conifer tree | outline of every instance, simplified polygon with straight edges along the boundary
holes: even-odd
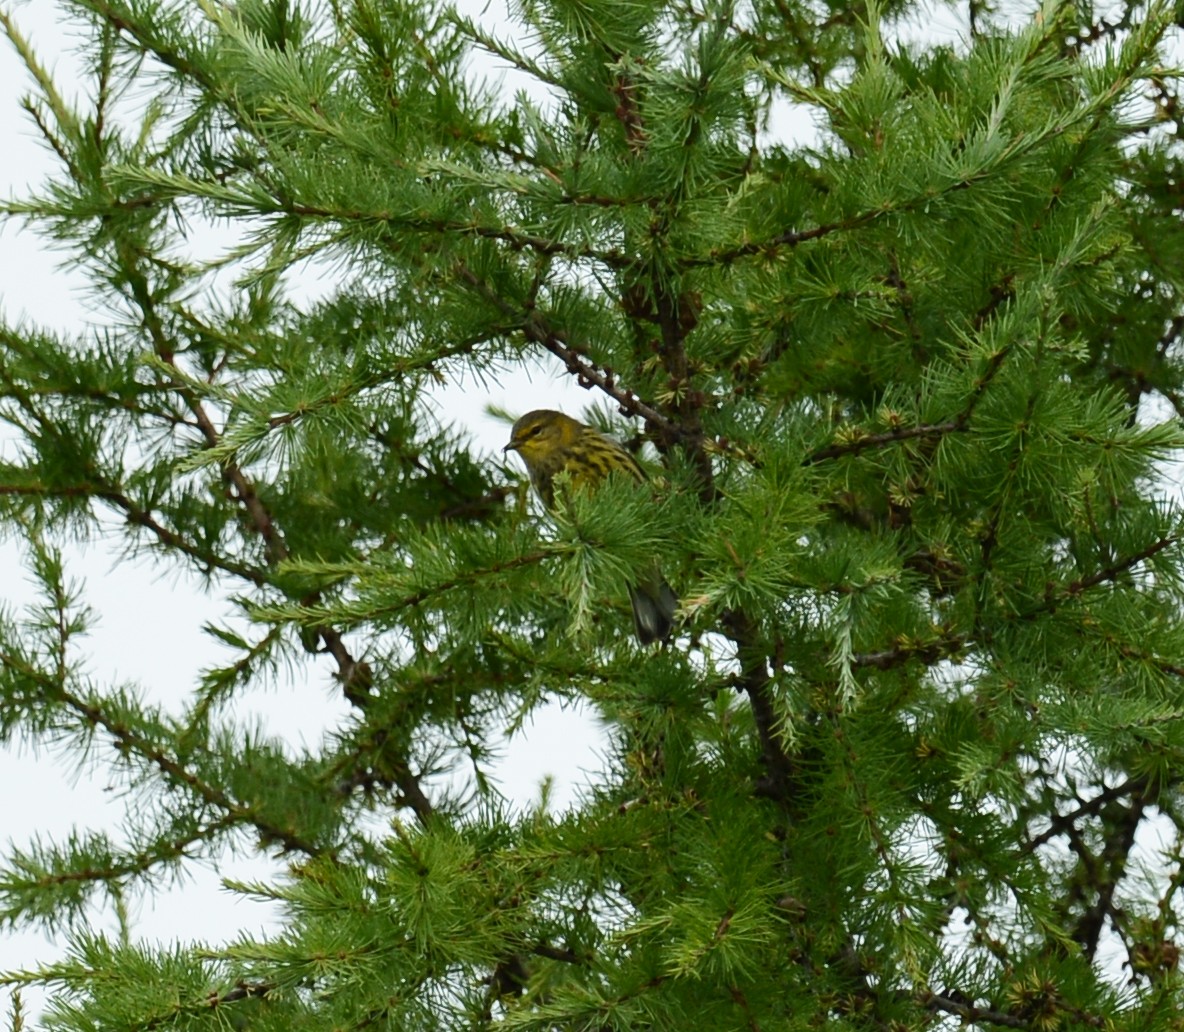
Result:
[[[3,615],[0,724],[5,742],[61,742],[131,789],[125,835],[81,828],[66,841],[11,844],[0,858],[0,918],[9,929],[44,924],[62,937],[64,960],[4,981],[49,989],[46,1029],[662,1029],[1180,1029],[1184,822],[1184,553],[1172,463],[1184,442],[1184,238],[1178,216],[1184,115],[1170,62],[1181,16],[1168,4],[1046,3],[1009,16],[971,0],[967,35],[955,44],[901,43],[898,28],[923,5],[750,0],[520,0],[500,32],[440,0],[69,0],[62,9],[83,34],[89,88],[72,103],[10,8],[0,18],[33,77],[28,112],[61,164],[55,178],[5,210],[70,253],[114,318],[67,336],[23,324],[0,327],[0,416],[19,445],[0,467],[0,520],[30,553],[45,599],[37,615]],[[195,671],[185,713],[167,713],[87,665],[84,608],[57,549],[64,538],[104,533],[116,519],[127,551],[231,585],[252,629],[209,628],[237,652],[224,667]],[[536,366],[563,370],[590,391],[582,413],[635,451],[651,475],[574,493],[550,516],[526,499],[518,466],[491,458],[427,403],[437,381]],[[238,840],[277,860],[275,878],[236,890],[282,904],[279,933],[159,949],[86,931],[86,915],[105,898],[129,898]],[[489,745],[552,700],[579,700],[607,726],[606,768],[569,811],[509,809],[486,781]],[[307,670],[328,654],[350,716],[303,754],[235,726],[227,705],[279,663]],[[682,600],[675,637],[645,650],[633,639],[625,582],[655,557]],[[470,60],[487,53],[539,87],[536,101],[479,84]],[[331,260],[339,278],[331,297],[307,302],[287,274],[307,259]],[[239,242],[212,262],[186,249],[189,228],[229,219]],[[819,140],[805,145],[778,130],[787,108],[815,118]]]

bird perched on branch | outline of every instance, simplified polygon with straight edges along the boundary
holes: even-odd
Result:
[[[552,410],[535,410],[521,417],[513,426],[510,440],[503,451],[517,451],[527,468],[533,487],[549,510],[555,508],[554,478],[561,473],[567,474],[572,485],[579,489],[594,488],[616,470],[639,482],[645,479],[645,474],[635,458],[617,442],[594,429],[560,412]],[[671,632],[678,599],[656,565],[628,587],[637,639],[644,645],[667,638]]]

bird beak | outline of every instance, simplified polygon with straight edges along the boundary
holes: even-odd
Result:
[[[503,447],[503,455],[513,450],[517,450],[517,444],[512,441]]]

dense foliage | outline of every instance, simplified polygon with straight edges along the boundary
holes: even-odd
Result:
[[[500,31],[432,0],[69,0],[91,79],[74,107],[11,10],[0,17],[34,77],[29,113],[61,162],[58,177],[6,210],[50,237],[85,269],[105,318],[69,337],[23,324],[0,327],[0,415],[20,447],[0,469],[0,522],[32,556],[45,604],[0,625],[0,730],[7,741],[63,741],[132,789],[124,834],[81,828],[66,842],[15,843],[0,862],[0,921],[53,928],[71,945],[61,964],[6,980],[49,987],[48,1029],[908,1029],[974,1027],[1164,1030],[1184,1027],[1179,956],[1184,808],[1184,551],[1170,463],[1184,444],[1184,239],[1175,10],[1051,2],[1007,17],[973,0],[958,44],[900,43],[899,27],[924,7],[774,0],[520,0]],[[79,639],[86,616],[56,549],[65,538],[104,534],[115,516],[128,549],[231,585],[253,629],[209,628],[238,652],[227,666],[193,672],[193,696],[180,718],[95,674]],[[652,475],[576,497],[553,519],[525,500],[518,466],[491,461],[427,402],[440,381],[485,381],[541,362],[590,388],[584,413],[639,453]],[[281,862],[273,882],[240,890],[282,901],[285,926],[275,937],[160,951],[84,931],[91,907],[151,889],[163,873],[221,853],[244,836]],[[552,700],[580,700],[608,726],[606,770],[570,811],[512,811],[486,781],[491,743]],[[227,704],[281,662],[300,669],[329,654],[350,716],[304,754],[235,725]],[[624,580],[655,556],[682,599],[677,639],[646,650],[633,640]],[[288,273],[310,258],[333,264],[339,286],[322,302],[302,300]],[[207,261],[186,245],[190,230],[217,218],[236,227],[234,249]],[[515,70],[518,95],[480,85],[470,60],[480,52]],[[816,143],[785,132],[787,113],[815,119]]]

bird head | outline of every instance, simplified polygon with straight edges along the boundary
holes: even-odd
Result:
[[[517,451],[530,468],[541,462],[545,462],[548,458],[565,453],[567,449],[577,438],[581,429],[581,423],[560,412],[552,410],[535,410],[522,416],[513,426],[510,441],[502,451]]]

